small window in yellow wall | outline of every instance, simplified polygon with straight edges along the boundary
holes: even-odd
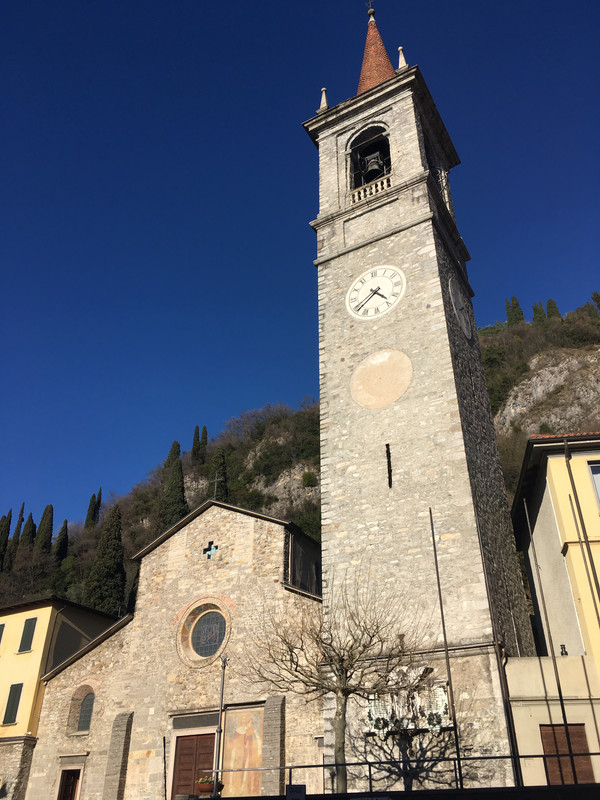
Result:
[[[31,651],[37,618],[30,618],[25,620],[24,626],[18,653]]]
[[[10,686],[9,694],[4,716],[3,719],[3,724],[11,724],[16,722],[17,714],[21,696],[23,685],[24,684],[20,683],[18,684],[14,684]]]
[[[595,488],[597,500],[600,507],[600,462],[590,462],[589,465],[591,473],[593,483]]]

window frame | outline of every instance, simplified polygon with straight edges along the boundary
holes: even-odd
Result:
[[[176,643],[178,655],[187,666],[193,668],[200,668],[210,665],[222,654],[228,643],[231,632],[231,617],[228,609],[221,600],[212,596],[204,596],[188,604],[178,615],[180,620],[176,634]],[[202,617],[212,611],[217,612],[223,617],[225,624],[225,633],[215,652],[209,656],[201,656],[192,645],[192,635],[195,628]]]
[[[99,713],[97,690],[97,686],[92,683],[86,683],[78,686],[74,691],[71,697],[69,708],[67,721],[66,734],[70,736],[85,736],[89,734],[94,713]],[[79,728],[81,713],[81,708],[84,700],[92,694],[94,698],[90,716],[90,727],[83,729]]]
[[[11,684],[5,708],[2,725],[9,725],[16,724],[24,683],[17,683],[15,684]],[[14,707],[14,711],[12,715],[12,719],[8,718],[9,714],[9,709],[11,709],[11,702]]]
[[[227,620],[218,608],[210,608],[201,613],[193,625],[190,632],[190,643],[192,648],[199,657],[204,659],[213,657],[219,650],[222,645],[227,633]],[[220,619],[218,625],[218,636],[220,637],[216,648],[213,643],[210,645],[212,652],[204,654],[200,651],[204,645],[202,644],[200,632],[202,623],[206,620],[209,615],[217,615]]]
[[[93,714],[95,699],[95,693],[91,690],[80,700],[76,729],[75,733],[87,733],[90,731]],[[82,728],[82,718],[87,726]],[[92,701],[88,701],[90,697]],[[88,704],[89,706],[89,714],[88,711]],[[88,702],[86,706],[86,701]]]
[[[594,771],[589,749],[585,723],[569,723],[567,724],[540,724],[539,727],[547,785],[574,785],[573,766],[577,784],[594,784]],[[565,728],[568,728],[573,762],[571,761]]]
[[[18,653],[24,653],[31,652],[37,624],[37,617],[33,617],[25,619],[21,636]]]
[[[600,513],[600,461],[596,460],[592,460],[587,462],[590,476],[595,493],[599,511]],[[598,471],[596,472],[594,471],[594,467]]]

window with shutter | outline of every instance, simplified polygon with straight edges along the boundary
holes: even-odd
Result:
[[[18,652],[26,652],[31,650],[37,619],[38,618],[30,618],[25,620],[24,626]]]
[[[3,724],[11,724],[16,722],[17,715],[23,684],[22,683],[11,685],[10,690],[3,720]]]
[[[540,730],[544,755],[544,761],[548,785],[574,784],[573,765],[574,763],[576,783],[595,783],[593,770],[584,724],[571,724],[567,726],[573,759],[570,756],[565,725],[540,725]]]

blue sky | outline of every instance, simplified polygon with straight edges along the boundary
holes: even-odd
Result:
[[[53,503],[56,523],[84,517],[90,495],[102,486],[105,498],[126,492],[166,455],[174,438],[189,450],[195,425],[206,425],[213,436],[238,412],[279,401],[295,405],[318,392],[316,318],[315,236],[307,224],[317,213],[317,152],[299,123],[313,115],[326,85],[331,106],[356,92],[368,20],[363,0],[201,3],[197,0],[43,0],[3,3],[0,48],[2,82],[1,219],[3,391],[1,395],[0,514],[25,502],[37,522],[46,503]],[[404,45],[407,61],[421,68],[463,163],[450,175],[458,224],[472,257],[469,268],[479,326],[504,319],[504,297],[516,295],[529,318],[533,302],[555,298],[563,312],[583,304],[600,285],[595,242],[598,226],[598,38],[600,5],[588,0],[502,3],[375,0],[376,20],[394,64],[398,45]]]

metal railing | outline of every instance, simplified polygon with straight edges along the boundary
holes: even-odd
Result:
[[[395,760],[381,761],[360,761],[344,762],[348,772],[348,793],[357,792],[394,791],[418,788],[457,789],[459,785],[458,758],[450,756],[441,757],[405,758],[400,762]],[[471,756],[461,755],[462,772],[464,788],[492,788],[510,785],[513,777],[513,757],[509,755],[479,755]],[[322,791],[307,792],[317,794],[335,794],[335,768],[344,765],[328,762],[318,764],[304,764],[254,768],[224,769],[219,770],[219,779],[223,782],[230,773],[279,773],[278,784],[294,784],[294,780],[305,783],[301,774],[317,770],[322,772]],[[599,751],[581,753],[539,754],[519,754],[519,761],[543,760],[546,776],[548,763],[558,763],[564,784],[577,784],[577,768],[574,781],[570,759],[586,758],[592,759],[600,757]],[[490,769],[485,770],[485,774],[479,774],[473,769],[477,765],[490,765],[499,762],[506,764],[505,780],[498,776],[495,781]],[[600,760],[595,769],[596,783],[600,782]],[[540,786],[549,783],[528,783],[525,778],[524,786]]]

